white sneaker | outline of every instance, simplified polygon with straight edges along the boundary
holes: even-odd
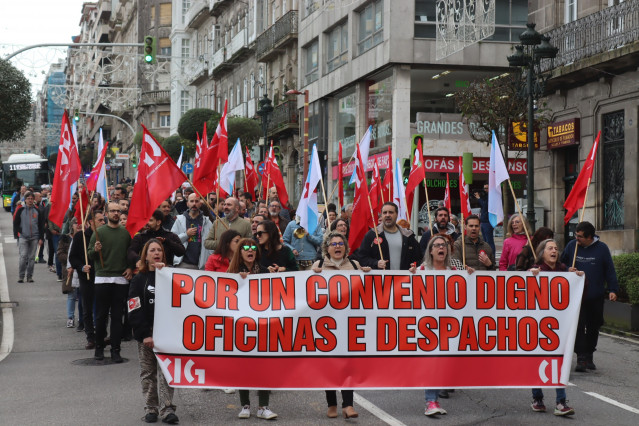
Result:
[[[74,319],[69,319],[68,318],[66,327],[69,328],[73,328],[74,326]]]
[[[250,407],[249,405],[245,405],[242,409],[238,415],[238,418],[245,419],[251,418],[250,417]]]
[[[270,410],[268,407],[259,407],[257,413],[257,417],[260,418],[268,420],[272,419],[277,418],[278,415]]]
[[[235,389],[229,388],[223,390],[225,394],[233,394],[237,391]]]

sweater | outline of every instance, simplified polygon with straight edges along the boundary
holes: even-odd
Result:
[[[246,219],[238,216],[233,221],[229,222],[227,218],[222,218],[212,222],[213,223],[204,242],[204,247],[209,250],[217,250],[219,240],[222,233],[227,230],[227,227],[238,232],[241,238],[251,238],[252,234],[250,222]]]
[[[586,279],[586,290],[584,295],[584,299],[595,299],[604,297],[606,290],[606,283],[609,291],[613,293],[618,293],[619,289],[616,273],[610,251],[607,245],[601,241],[596,235],[592,244],[587,247],[578,246],[575,267],[579,270],[584,271]],[[571,240],[566,246],[560,257],[561,262],[571,265],[575,249],[576,240]]]
[[[512,236],[504,240],[503,245],[501,256],[499,262],[499,271],[507,271],[509,266],[516,264],[517,258],[522,249],[527,243],[527,238],[525,234],[513,234]]]
[[[473,243],[469,237],[464,238],[465,248],[466,265],[476,270],[494,270],[495,264],[495,258],[491,247],[479,237],[477,241]],[[454,244],[453,257],[463,262],[462,255],[463,257],[462,244],[462,238],[458,238]],[[488,267],[479,261],[479,254],[481,250],[484,250],[491,261],[492,265]]]
[[[95,277],[120,277],[128,267],[133,269],[135,265],[127,260],[127,254],[131,239],[127,230],[123,227],[111,228],[107,224],[99,227],[91,237],[88,249],[88,256],[93,259],[96,272]],[[101,264],[99,252],[94,250],[96,239],[96,232],[102,245],[102,256],[103,264]]]

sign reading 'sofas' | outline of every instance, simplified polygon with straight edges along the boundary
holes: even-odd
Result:
[[[198,387],[284,389],[517,387],[554,387],[567,385],[584,278],[572,273],[532,275],[528,273],[468,273],[455,271],[410,274],[403,271],[360,273],[356,271],[308,272],[256,275],[243,279],[237,274],[222,274],[167,268],[157,271],[154,334],[155,350],[170,385],[178,387]]]

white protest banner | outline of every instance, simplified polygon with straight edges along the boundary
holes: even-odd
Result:
[[[378,271],[365,274],[358,271],[306,272],[254,275],[243,279],[237,274],[222,274],[164,267],[156,276],[154,339],[156,354],[169,384],[176,387],[272,389],[439,388],[490,387],[559,387],[568,383],[576,329],[584,281],[574,273],[549,273],[477,272],[471,275],[457,271],[419,271],[415,275],[402,271]]]

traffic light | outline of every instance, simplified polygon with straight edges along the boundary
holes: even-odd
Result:
[[[402,170],[402,174],[404,186],[406,186],[408,182],[412,163],[410,159],[404,159],[403,162]]]
[[[156,38],[151,36],[146,36],[144,39],[144,61],[147,63],[155,63],[156,59],[157,46],[156,43]]]
[[[416,134],[412,136],[411,148],[410,155],[410,159],[412,160],[414,156],[415,151],[417,148],[418,143],[421,143],[423,150],[423,135],[419,134]]]
[[[138,163],[138,159],[136,155],[135,154],[131,154],[131,167],[135,169],[136,168],[137,168]]]
[[[74,111],[74,115],[73,118],[75,122],[78,122],[80,120],[79,109],[76,108]]]

